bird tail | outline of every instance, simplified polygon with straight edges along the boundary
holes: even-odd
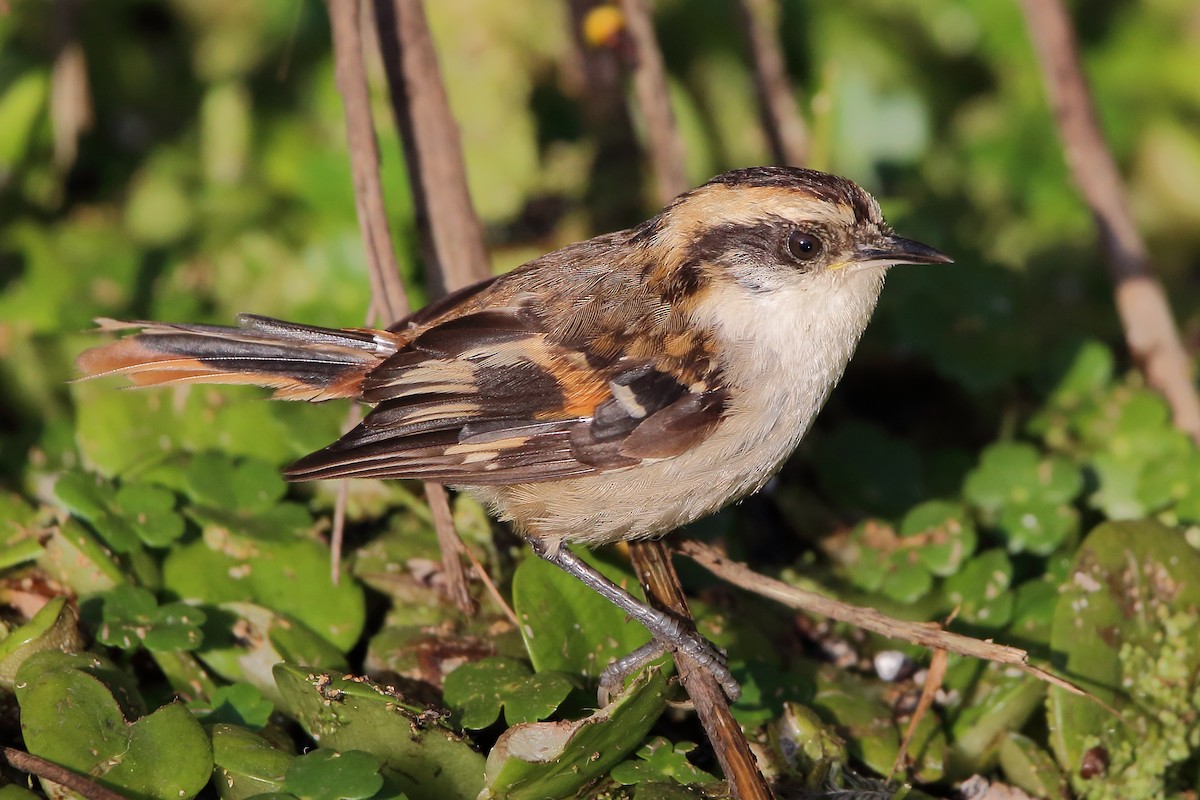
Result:
[[[148,386],[196,383],[257,385],[274,389],[276,398],[313,401],[360,396],[364,376],[382,361],[396,352],[402,344],[397,334],[373,329],[332,329],[296,324],[254,315],[239,315],[237,327],[147,322],[126,322],[108,319],[96,320],[102,331],[137,330],[136,334],[84,351],[76,362],[85,378],[126,374],[135,386]]]

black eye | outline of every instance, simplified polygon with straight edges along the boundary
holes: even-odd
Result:
[[[801,230],[793,230],[789,235],[786,242],[787,251],[792,258],[800,262],[812,261],[819,256],[823,248],[821,241],[809,232]]]

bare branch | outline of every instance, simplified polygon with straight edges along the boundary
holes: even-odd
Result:
[[[470,200],[462,155],[459,131],[451,112],[421,0],[374,0],[378,36],[398,127],[400,131],[409,172],[429,284],[435,296],[492,276],[481,225]]]
[[[775,163],[798,166],[804,164],[808,155],[808,137],[806,127],[797,107],[787,75],[784,57],[776,34],[778,6],[775,0],[738,0],[738,11],[744,28],[763,125]]]
[[[71,771],[64,767],[24,751],[5,746],[0,753],[8,764],[20,771],[60,785],[80,795],[88,800],[126,800],[122,795]]]
[[[692,701],[699,719],[713,745],[716,756],[729,783],[732,796],[745,800],[770,800],[772,795],[739,724],[733,718],[724,692],[711,672],[681,652],[674,655],[683,685]],[[632,561],[649,599],[656,607],[688,620],[692,617],[667,548],[659,540],[636,543],[631,549]]]
[[[1078,47],[1068,13],[1060,0],[1020,0],[1026,23],[1041,65],[1043,80],[1064,147],[1065,158],[1080,192],[1092,210],[1116,287],[1116,304],[1130,352],[1151,386],[1161,392],[1171,407],[1175,425],[1200,443],[1200,398],[1196,390],[1191,361],[1182,344],[1162,286],[1152,272],[1144,242],[1136,228],[1115,162],[1100,131],[1092,99],[1081,68]]]
[[[421,0],[374,0],[376,30],[395,117],[405,153],[428,284],[434,296],[489,278],[491,274],[482,228],[469,196],[458,128],[452,116]],[[450,595],[461,610],[471,615],[478,609],[469,591],[467,572],[459,556],[466,550],[454,529],[445,489],[441,485],[426,483],[425,488],[441,550]]]
[[[634,73],[634,89],[637,105],[641,111],[645,125],[650,159],[656,182],[656,189],[660,204],[664,205],[688,188],[685,164],[685,151],[671,107],[664,63],[656,41],[652,22],[646,0],[621,0],[620,4],[625,17],[626,27],[632,40],[636,62]]]
[[[351,161],[357,213],[366,252],[372,288],[373,301],[386,325],[407,316],[408,306],[406,293],[400,279],[388,225],[379,173],[380,157],[371,114],[369,92],[364,61],[358,0],[327,0],[333,38],[336,80],[345,107],[348,148]]]
[[[946,631],[934,624],[914,622],[892,618],[874,609],[856,606],[796,587],[753,571],[746,565],[728,560],[723,554],[709,546],[695,541],[685,541],[678,547],[679,551],[722,579],[749,591],[774,600],[788,607],[847,623],[890,638],[903,640],[933,650],[940,650],[1013,666],[1043,681],[1076,695],[1086,697],[1111,711],[1108,706],[1068,681],[1029,664],[1027,651]]]

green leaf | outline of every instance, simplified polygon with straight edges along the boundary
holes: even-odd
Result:
[[[944,585],[945,594],[950,602],[960,607],[959,616],[967,622],[990,628],[998,628],[1007,625],[1011,619],[1014,597],[1008,590],[1012,580],[1013,567],[1006,553],[999,549],[991,549],[980,553],[973,558],[956,574],[946,578]]]
[[[0,625],[0,688],[12,691],[17,672],[25,660],[38,653],[48,651],[75,652],[83,648],[83,639],[79,632],[75,613],[63,597],[55,597],[49,601],[26,623],[6,633]]]
[[[220,724],[233,724],[257,730],[265,726],[274,710],[274,704],[266,698],[258,688],[248,683],[237,683],[217,688],[207,702],[198,701],[189,704],[189,708],[207,725]]]
[[[1083,476],[1079,469],[1064,459],[1053,456],[1042,458],[1033,445],[1013,442],[1002,442],[988,447],[983,453],[979,466],[969,474],[964,487],[964,494],[972,503],[987,513],[996,514],[1008,505],[1048,504],[1070,503],[1083,489]]]
[[[369,753],[357,750],[351,750],[342,752],[321,748],[295,758],[286,770],[285,784],[288,791],[303,800],[361,800],[372,797],[383,785],[383,777],[379,773],[381,765],[378,759]]]
[[[203,540],[174,547],[163,564],[164,588],[189,601],[210,604],[248,602],[291,614],[343,652],[349,650],[358,639],[365,621],[365,602],[362,587],[345,575],[336,587],[331,581],[328,549],[317,541],[287,537],[280,540],[262,540],[229,530],[214,527],[205,530]]]
[[[655,781],[689,784],[703,784],[716,782],[717,778],[693,765],[687,759],[686,754],[694,750],[696,745],[690,742],[673,743],[662,737],[655,737],[637,752],[638,761],[627,761],[614,767],[611,772],[611,778],[622,785],[632,785]]]
[[[1050,647],[1062,656],[1058,668],[1075,683],[1123,713],[1124,724],[1115,724],[1109,711],[1091,701],[1052,687],[1048,704],[1050,742],[1060,766],[1078,792],[1088,791],[1088,782],[1079,777],[1085,753],[1095,746],[1103,747],[1110,757],[1104,783],[1123,796],[1155,796],[1164,793],[1168,774],[1194,755],[1194,743],[1200,735],[1200,718],[1179,711],[1193,706],[1200,691],[1195,665],[1200,659],[1200,627],[1194,616],[1200,601],[1200,554],[1175,530],[1151,521],[1103,523],[1090,533],[1078,551],[1073,572],[1063,586],[1054,617]]]
[[[609,663],[648,642],[651,636],[642,625],[627,621],[625,613],[565,572],[541,559],[529,555],[517,567],[513,579],[513,604],[531,661],[537,673],[555,671],[597,677]],[[579,553],[580,557],[597,567],[607,577],[637,595],[641,592],[632,576],[604,562],[599,562],[589,553]]]
[[[1077,533],[1079,525],[1079,512],[1071,505],[1032,501],[1009,505],[1003,508],[996,523],[997,530],[1004,539],[1010,553],[1030,552],[1042,556],[1048,555]]]
[[[497,657],[489,657],[464,664],[445,677],[443,692],[445,702],[460,714],[462,727],[479,730],[495,722],[503,707],[508,725],[541,720],[551,715],[573,688],[570,679],[562,673],[545,672],[534,675],[524,664],[514,660]]]
[[[915,550],[916,557],[932,574],[943,577],[955,573],[963,562],[973,554],[977,543],[977,538],[973,523],[966,509],[959,503],[933,500],[925,502],[911,509],[905,516],[900,526],[900,535],[910,540],[904,546],[911,546],[913,537],[919,538],[920,544]]]
[[[117,553],[130,553],[139,549],[142,543],[155,547],[166,547],[181,537],[185,528],[183,519],[174,511],[175,499],[174,494],[160,487],[137,483],[127,483],[115,490],[112,485],[97,481],[94,477],[78,472],[70,472],[61,476],[55,486],[55,494],[74,514],[88,521]]]
[[[0,491],[0,569],[5,569],[23,562],[36,559],[44,551],[39,538],[41,532],[38,523],[39,512],[15,494]]]
[[[294,756],[278,749],[262,737],[236,725],[217,723],[211,728],[214,766],[214,784],[223,800],[241,800],[258,795],[283,791],[286,770],[293,760]]]
[[[172,603],[159,607],[153,594],[142,587],[119,586],[102,595],[102,624],[96,635],[102,643],[128,650],[143,646],[152,651],[194,650],[200,646],[203,640],[201,628],[205,621],[205,614],[197,608],[181,603]]]
[[[172,703],[138,719],[129,718],[109,687],[95,673],[70,665],[79,662],[45,661],[46,654],[28,660],[18,675],[17,699],[20,706],[23,738],[30,752],[95,779],[107,787],[138,800],[178,800],[196,795],[209,780],[213,764],[211,742],[197,721],[182,704]]]
[[[1033,740],[1019,733],[1008,733],[999,748],[999,763],[1007,782],[1034,797],[1068,797],[1068,788],[1064,777],[1051,755]]]
[[[667,706],[667,673],[658,666],[652,666],[636,674],[629,686],[606,707],[579,721],[531,723],[514,726],[503,733],[488,755],[486,772],[487,796],[508,798],[512,800],[541,800],[548,797],[569,797],[610,770],[636,748]]]
[[[323,746],[339,751],[364,750],[381,762],[384,778],[412,800],[475,800],[483,786],[483,758],[453,731],[443,725],[438,716],[408,703],[394,690],[361,678],[337,678],[288,664],[278,664],[274,671],[286,710]]]

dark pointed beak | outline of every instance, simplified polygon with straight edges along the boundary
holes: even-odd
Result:
[[[953,263],[953,259],[940,251],[925,244],[891,235],[886,235],[871,243],[860,246],[858,250],[858,260],[863,263],[880,264],[940,264]]]

